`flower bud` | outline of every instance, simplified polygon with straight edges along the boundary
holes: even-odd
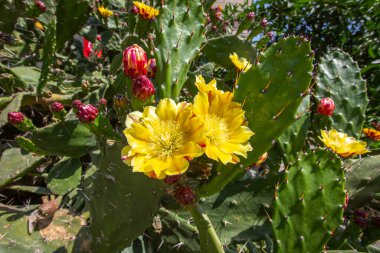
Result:
[[[133,44],[133,45],[125,49],[123,53],[123,59],[124,71],[125,75],[126,75],[132,78],[136,78],[142,75],[146,75],[147,73],[146,67],[147,65],[147,59],[146,52],[139,46],[135,44]]]
[[[8,115],[8,122],[12,124],[19,124],[23,122],[24,120],[24,115],[20,112],[9,112]]]
[[[268,21],[264,18],[260,23],[260,24],[264,30],[266,28]]]
[[[212,28],[213,31],[217,31],[218,29],[216,25],[213,25]]]
[[[157,70],[156,61],[154,58],[148,60],[147,69],[147,76],[150,78],[154,78],[156,74]]]
[[[191,186],[187,185],[186,186],[182,186],[178,187],[175,191],[175,197],[177,202],[183,205],[188,206],[186,205],[191,205],[195,203],[195,194]]]
[[[255,13],[253,12],[249,12],[248,14],[247,12],[246,18],[250,20],[253,20],[255,17]]]
[[[53,102],[50,106],[51,111],[54,112],[59,112],[63,110],[64,110],[64,105],[63,107],[62,103],[58,102]]]
[[[274,32],[273,31],[269,31],[268,33],[267,31],[267,35],[272,41],[273,35],[274,37]]]
[[[132,86],[132,94],[138,98],[142,100],[145,100],[155,94],[155,89],[152,83],[149,78],[148,78],[144,75],[142,75],[133,81]]]
[[[139,12],[139,10],[136,6],[132,6],[131,11],[131,13],[136,14],[140,13]]]
[[[222,13],[223,12],[217,11],[215,14],[215,18],[220,21],[223,20]]]
[[[328,98],[322,98],[318,105],[317,110],[318,113],[321,114],[328,116],[330,116],[332,115],[335,108],[335,106],[334,101],[330,98],[326,97]]]
[[[114,108],[117,110],[124,110],[126,109],[128,105],[128,101],[127,97],[123,96],[125,95],[118,94],[114,96],[113,100]]]
[[[171,185],[175,184],[179,182],[181,178],[181,175],[175,175],[171,176],[167,176],[164,180],[165,183],[169,185]]]
[[[88,105],[81,105],[78,110],[77,115],[80,121],[84,123],[91,123],[94,121],[98,114],[98,109],[94,106],[90,104],[86,104]]]
[[[107,100],[104,98],[102,98],[99,100],[99,104],[105,106],[107,105]]]
[[[82,106],[82,102],[79,100],[75,100],[72,102],[72,106],[77,109],[79,109],[80,106]]]
[[[36,0],[35,3],[35,5],[39,8],[41,12],[45,12],[47,10],[46,6],[44,2],[40,0]]]

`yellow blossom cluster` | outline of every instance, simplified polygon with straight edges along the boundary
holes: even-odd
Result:
[[[248,71],[252,66],[252,64],[246,59],[242,57],[238,58],[240,57],[235,53],[231,54],[230,53],[229,57],[233,64],[234,64],[238,71],[243,72]]]
[[[99,14],[104,18],[107,18],[113,15],[113,12],[112,11],[108,9],[103,6],[99,6],[98,9]]]
[[[152,19],[159,15],[159,10],[156,9],[150,6],[140,2],[136,1],[133,2],[133,3],[135,7],[139,10],[139,13],[143,18],[148,19]]]
[[[121,152],[123,161],[132,166],[133,172],[142,172],[149,176],[161,179],[169,175],[183,174],[189,167],[189,161],[204,154],[211,159],[222,162],[223,164],[239,162],[239,156],[247,157],[247,152],[252,150],[249,140],[254,133],[246,126],[245,114],[241,104],[233,101],[233,93],[217,90],[215,79],[207,84],[202,76],[197,76],[195,83],[199,91],[195,97],[193,103],[182,102],[178,103],[168,98],[161,100],[156,107],[150,106],[145,107],[143,112],[134,112],[128,115],[124,132],[129,144]]]

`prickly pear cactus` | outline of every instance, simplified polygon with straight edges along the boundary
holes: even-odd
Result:
[[[240,168],[232,169],[223,167],[218,171],[218,175],[201,189],[202,195],[211,195],[217,193],[221,189],[238,174],[242,172],[244,167],[251,165],[256,162],[261,155],[271,148],[273,141],[279,137],[284,130],[296,120],[295,116],[305,93],[308,89],[311,80],[311,76],[313,56],[309,42],[301,38],[293,37],[280,40],[278,43],[272,45],[268,50],[259,56],[256,65],[252,66],[251,69],[241,75],[234,93],[235,100],[242,103],[250,128],[255,134],[250,140],[253,150],[248,153],[248,157],[240,164]]]
[[[125,248],[131,244],[135,238],[142,234],[147,227],[152,223],[153,216],[158,212],[160,200],[163,194],[163,185],[162,181],[151,179],[140,173],[133,173],[131,168],[127,167],[120,159],[122,145],[118,144],[113,144],[115,145],[106,147],[105,152],[95,163],[98,169],[92,181],[91,186],[86,190],[89,197],[89,206],[91,217],[90,229],[93,237],[93,241],[95,252],[116,252]]]
[[[166,1],[164,5],[160,8],[160,15],[157,17],[156,30],[157,39],[155,43],[155,56],[157,64],[157,75],[156,77],[159,88],[159,97],[169,97],[177,99],[181,89],[187,78],[187,73],[191,63],[200,51],[200,47],[204,39],[203,33],[205,20],[201,1],[197,0],[192,1],[180,0],[178,1]]]
[[[48,81],[48,76],[50,72],[50,68],[53,62],[54,58],[55,51],[56,45],[56,18],[54,17],[49,23],[46,27],[45,37],[44,41],[43,50],[43,64],[41,72],[41,75],[39,79],[39,83],[37,87],[37,94],[41,94]]]
[[[334,128],[356,138],[360,137],[365,117],[365,111],[368,104],[368,100],[366,90],[366,82],[362,79],[360,70],[357,63],[347,54],[340,50],[335,50],[325,55],[318,66],[318,70],[316,96],[318,101],[324,97],[328,97],[332,98],[335,104],[335,110],[332,116],[328,117],[323,115],[317,115],[315,120],[320,128]]]
[[[286,171],[284,178],[280,185],[276,188],[273,221],[272,225],[277,245],[277,252],[303,252],[321,252],[334,231],[343,220],[343,208],[345,203],[344,176],[341,160],[334,154],[326,150],[317,149],[310,153],[302,155],[298,161]]]
[[[367,157],[360,159],[350,160],[345,164],[346,174],[347,179],[346,186],[350,199],[348,204],[348,208],[351,209],[362,207],[364,204],[368,203],[373,199],[375,194],[380,192],[380,154],[375,156]]]

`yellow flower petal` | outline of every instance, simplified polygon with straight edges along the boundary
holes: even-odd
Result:
[[[380,141],[380,131],[373,129],[368,128],[364,128],[363,131],[364,134],[369,138],[375,141]]]
[[[230,59],[235,66],[238,70],[244,72],[248,70],[252,67],[252,65],[247,59],[243,58],[239,58],[239,56],[235,53],[229,55]]]
[[[148,19],[152,19],[159,15],[159,10],[156,9],[143,3],[136,1],[134,1],[133,4],[138,8],[139,12],[139,13],[143,18]]]
[[[359,141],[352,137],[348,137],[347,134],[339,132],[334,129],[329,131],[321,130],[321,137],[318,138],[329,148],[339,155],[343,157],[351,157],[349,156],[364,154],[371,151],[366,149],[367,142]]]

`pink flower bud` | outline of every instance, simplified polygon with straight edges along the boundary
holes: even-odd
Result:
[[[335,107],[334,101],[330,98],[322,98],[318,105],[317,110],[318,113],[321,114],[328,116],[331,116],[333,114]]]
[[[64,105],[63,107],[62,103],[58,102],[53,102],[50,106],[51,111],[54,112],[59,112],[63,110],[64,109]]]
[[[139,13],[139,9],[135,6],[132,6],[131,11],[133,14],[138,14]]]
[[[271,40],[273,38],[274,34],[274,32],[273,31],[269,31],[268,33],[267,31],[267,35]]]
[[[148,78],[144,75],[142,75],[133,81],[132,86],[132,94],[138,98],[142,100],[145,100],[155,94],[155,89],[152,83],[149,78]]]
[[[82,106],[82,102],[79,100],[75,100],[72,102],[72,106],[77,109],[79,109],[80,106]]]
[[[107,104],[107,100],[105,98],[101,98],[99,101],[99,104],[106,106]]]
[[[255,13],[253,12],[249,12],[248,14],[247,12],[246,18],[250,20],[253,20],[255,17]]]
[[[147,69],[147,76],[150,78],[154,78],[156,74],[157,70],[156,61],[154,58],[148,60]]]
[[[84,123],[91,123],[94,121],[98,114],[98,109],[94,106],[90,104],[86,104],[88,105],[81,105],[78,110],[77,115],[80,121]]]
[[[267,25],[268,21],[264,18],[260,23],[260,25],[263,26],[261,27],[265,29]]]
[[[175,197],[178,203],[179,203],[186,206],[194,204],[196,196],[191,186],[187,185],[186,186],[182,186],[178,187],[175,191]]]
[[[24,120],[24,115],[20,112],[9,112],[8,115],[8,122],[12,124],[18,124],[23,122]]]
[[[40,0],[36,0],[35,3],[35,5],[39,8],[41,12],[45,12],[47,10],[46,6],[44,2]]]
[[[133,44],[133,45],[125,49],[123,53],[123,59],[124,71],[125,75],[126,75],[132,78],[136,78],[142,75],[146,75],[147,73],[146,67],[148,62],[146,52],[139,46],[135,44]]]

